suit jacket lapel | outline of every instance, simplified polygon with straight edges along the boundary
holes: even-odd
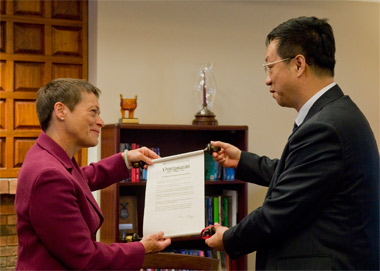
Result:
[[[338,85],[335,85],[329,90],[325,93],[313,104],[305,118],[304,121],[305,122],[313,116],[318,112],[327,104],[343,96],[344,95],[342,91]]]
[[[338,85],[336,85],[333,87],[325,93],[313,104],[305,118],[303,123],[304,123],[309,119],[311,118],[318,112],[326,105],[331,102],[343,96],[344,95],[342,91]],[[273,186],[277,183],[279,177],[282,173],[284,168],[284,164],[289,152],[289,139],[284,149],[280,160],[274,173],[271,181],[269,187],[266,197],[270,197]],[[290,136],[289,138],[295,133],[298,131],[296,129]],[[302,125],[301,123],[300,128]]]
[[[44,132],[42,132],[37,140],[37,144],[48,152],[56,158],[66,169],[73,177],[75,181],[79,183],[85,193],[88,200],[99,215],[102,224],[104,219],[100,208],[92,194],[90,189],[88,185],[87,179],[83,176],[82,172],[79,167],[74,158],[71,160],[65,151],[52,139]]]
[[[78,180],[82,188],[85,193],[87,199],[91,204],[98,214],[100,218],[102,224],[104,220],[104,218],[101,211],[99,206],[96,201],[88,185],[88,181],[84,175],[83,177],[83,173],[76,161],[73,157],[72,162],[74,169],[71,175],[75,176],[75,180]]]

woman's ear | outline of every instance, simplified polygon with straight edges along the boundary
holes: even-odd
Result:
[[[55,102],[54,109],[54,116],[59,119],[62,120],[64,120],[65,117],[66,107],[62,102],[57,102],[56,104]]]

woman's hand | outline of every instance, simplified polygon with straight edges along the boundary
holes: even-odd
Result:
[[[142,238],[140,242],[144,245],[145,251],[146,254],[151,253],[158,252],[164,249],[171,244],[171,239],[169,238],[163,238],[164,234],[163,232],[157,232],[159,233],[152,234]]]
[[[153,164],[152,158],[153,159],[161,158],[156,153],[146,147],[141,147],[141,148],[125,151],[127,152],[122,152],[121,154],[124,160],[124,155],[127,155],[127,160],[130,167],[131,165],[131,163],[136,162],[142,161],[149,165]]]

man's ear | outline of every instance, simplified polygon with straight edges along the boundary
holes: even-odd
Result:
[[[297,71],[297,75],[299,76],[303,74],[306,68],[306,60],[304,56],[302,55],[297,55],[295,58],[295,63]]]

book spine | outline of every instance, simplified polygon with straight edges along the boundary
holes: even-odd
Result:
[[[213,197],[213,206],[214,214],[213,212],[214,218],[214,223],[220,223],[219,218],[219,200],[218,196],[214,196],[216,197]]]
[[[130,148],[130,144],[128,143],[120,143],[119,150],[120,152],[124,152],[125,150],[129,150]],[[121,181],[122,182],[131,182],[131,177],[127,178]]]
[[[136,182],[136,168],[133,168],[132,166],[131,171],[131,182],[134,183]],[[136,148],[136,143],[131,143],[131,150],[137,149]]]
[[[225,196],[231,197],[231,205],[230,209],[231,209],[230,213],[231,221],[231,225],[229,226],[235,226],[237,223],[237,215],[238,209],[237,211],[238,199],[238,195],[236,190],[224,190],[223,193],[224,197]]]
[[[222,195],[218,196],[218,211],[219,217],[218,221],[219,221],[218,223],[222,225],[223,218],[222,215],[222,196],[220,196]]]
[[[140,170],[141,170],[140,168],[136,168],[135,171],[135,181],[136,183],[140,182]],[[136,149],[140,148],[140,144],[136,144],[135,149]]]
[[[222,197],[223,203],[222,212],[223,210],[223,218],[222,225],[227,227],[229,226],[228,219],[229,221],[228,208],[228,197]]]
[[[205,153],[204,156],[205,174],[205,179],[208,180],[215,180],[215,164],[213,158],[209,153]]]
[[[213,197],[207,197],[205,198],[206,204],[206,216],[207,214],[206,223],[206,227],[210,225],[213,225],[214,223],[213,206]]]

